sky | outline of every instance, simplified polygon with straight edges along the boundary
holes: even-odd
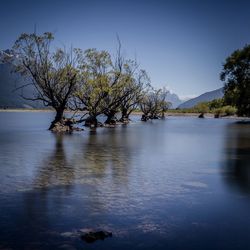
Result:
[[[77,47],[84,49],[91,48],[96,48],[100,50],[107,50],[114,54],[117,46],[116,36],[118,35],[122,43],[123,55],[137,60],[142,68],[148,72],[153,86],[157,88],[167,86],[172,92],[177,94],[182,98],[193,97],[212,90],[222,87],[223,83],[218,79],[225,58],[235,50],[242,47],[250,42],[250,0],[216,0],[168,0],[163,1],[121,0],[72,0],[68,1],[64,0],[37,1],[25,0],[0,0],[0,49],[10,48],[19,35],[24,32],[33,32],[35,26],[37,34],[50,31],[55,33],[55,41],[58,46]]]

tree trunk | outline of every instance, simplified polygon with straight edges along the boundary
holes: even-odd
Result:
[[[128,110],[127,109],[123,109],[122,112],[122,118],[128,118]]]
[[[115,125],[116,123],[116,118],[113,116],[115,116],[115,112],[110,112],[107,116],[107,118],[105,122],[105,124]]]
[[[146,122],[149,118],[147,114],[143,114],[141,118],[141,122],[142,121]]]
[[[128,110],[127,109],[123,109],[122,112],[122,116],[119,121],[124,123],[128,123],[129,121],[129,117]]]
[[[84,125],[88,127],[97,127],[98,126],[98,122],[96,116],[94,116],[90,115],[86,120]]]
[[[202,113],[197,117],[200,118],[204,118],[204,113]]]
[[[56,115],[49,128],[49,130],[52,130],[55,126],[56,123],[61,122],[62,122],[63,118],[64,108],[60,108],[56,109]]]

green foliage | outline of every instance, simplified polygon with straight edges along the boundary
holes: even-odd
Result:
[[[80,58],[78,67],[79,69],[79,82],[75,96],[75,108],[78,109],[88,111],[89,115],[95,117],[103,112],[103,100],[105,96],[111,94],[110,82],[112,77],[111,75],[113,70],[112,65],[110,54],[106,51],[98,51],[95,49],[88,49],[83,52],[79,52],[79,58]]]
[[[218,98],[220,99],[215,99],[209,102],[208,103],[209,109],[212,110],[223,107],[224,105],[224,98]]]
[[[122,112],[122,116],[128,118],[129,114],[136,108],[144,90],[149,84],[149,78],[144,70],[139,69],[138,65],[135,61],[123,58],[119,49],[116,56],[113,60],[107,51],[98,51],[95,49],[88,49],[79,53],[80,62],[79,69],[80,81],[75,96],[75,105],[76,109],[84,110],[88,112],[89,116],[95,118],[102,113],[107,116],[108,120],[110,120],[120,111]]]
[[[227,116],[231,116],[236,114],[237,112],[237,108],[233,107],[234,106],[226,105],[228,106],[224,106],[224,111]]]
[[[199,103],[194,107],[194,110],[196,110],[196,112],[201,113],[205,114],[203,113],[208,113],[210,109],[209,108],[209,103],[203,102]]]
[[[64,110],[70,108],[76,111],[85,111],[89,116],[88,123],[94,122],[97,127],[97,115],[104,114],[107,118],[107,123],[110,123],[118,112],[122,112],[122,119],[128,119],[131,112],[140,106],[144,112],[153,117],[163,116],[165,111],[172,105],[166,99],[168,91],[164,89],[153,90],[150,84],[150,80],[145,70],[140,69],[138,63],[134,60],[124,58],[121,54],[121,46],[120,41],[115,57],[111,57],[110,53],[104,50],[88,49],[84,51],[80,49],[72,49],[68,52],[64,49],[60,48],[56,49],[51,49],[51,44],[54,39],[53,33],[47,32],[41,35],[22,33],[13,46],[13,53],[19,57],[12,62],[16,72],[18,72],[29,79],[35,91],[33,97],[27,97],[31,100],[40,100],[47,106],[53,107],[56,111],[56,117],[52,124],[54,127],[56,122],[62,121]],[[25,84],[22,88],[26,88]]]
[[[225,104],[224,98],[219,98],[221,99],[217,99],[207,102],[203,102],[199,103],[195,106],[193,108],[187,109],[176,110],[177,112],[182,113],[211,113],[215,115],[217,117],[224,116],[228,116],[235,115],[237,112],[237,108],[229,105],[225,105],[224,102]]]
[[[238,115],[245,116],[250,116],[250,45],[246,45],[244,48],[234,51],[226,60],[223,66],[223,69],[221,73],[221,80],[224,81],[225,87],[224,85],[225,95],[225,103],[228,105],[236,106]]]
[[[232,116],[236,114],[237,113],[237,109],[236,108],[229,105],[225,106],[219,108],[217,108],[212,112],[214,113],[216,117],[225,116]]]
[[[145,119],[150,118],[154,119],[160,117],[160,116],[163,117],[165,112],[168,110],[171,105],[171,103],[166,100],[167,94],[168,94],[168,90],[164,88],[160,89],[152,89],[149,91],[144,93],[144,95],[140,102],[140,108],[144,115]]]
[[[51,49],[51,43],[54,39],[53,34],[48,32],[41,35],[38,35],[34,33],[30,34],[22,33],[16,41],[12,49],[13,53],[18,56],[12,63],[15,71],[20,73],[26,77],[30,83],[21,87],[24,88],[28,85],[32,85],[35,90],[34,96],[28,97],[22,96],[26,99],[43,101],[44,105],[53,107],[57,111],[57,115],[56,119],[59,120],[62,118],[63,112],[67,106],[68,102],[75,90],[78,78],[78,71],[75,67],[75,52],[73,51],[68,52],[60,48],[53,51]]]

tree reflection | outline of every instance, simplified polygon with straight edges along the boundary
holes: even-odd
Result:
[[[41,165],[38,169],[38,173],[36,177],[33,185],[37,188],[42,188],[47,187],[51,185],[68,185],[72,183],[75,177],[74,168],[71,163],[67,158],[63,142],[65,137],[70,135],[57,134],[53,134],[55,141],[55,145],[53,151],[46,154]]]
[[[129,134],[126,133],[126,129],[122,128],[118,129],[105,129],[99,132],[95,132],[91,131],[88,137],[83,141],[82,146],[83,153],[80,157],[84,167],[87,172],[89,177],[100,181],[105,181],[105,183],[108,181],[113,181],[113,183],[125,184],[128,180],[128,172],[130,168],[131,162],[131,148]]]
[[[250,193],[250,132],[249,134],[250,129],[250,125],[248,124],[235,123],[227,126],[226,140],[225,147],[225,153],[226,157],[224,173],[226,182],[231,186],[236,187],[242,191]]]

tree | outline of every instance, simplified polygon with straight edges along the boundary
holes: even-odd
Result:
[[[165,111],[170,107],[171,103],[166,100],[167,95],[169,92],[164,88],[162,89],[157,89],[159,90],[153,89],[148,92],[146,92],[140,103],[140,107],[143,114],[141,119],[142,121],[146,121],[149,119],[154,119],[163,118],[164,116]]]
[[[109,95],[104,98],[104,104],[105,106],[104,113],[107,117],[105,123],[108,124],[112,123],[112,124],[116,123],[116,119],[115,115],[121,110],[122,116],[120,119],[121,122],[129,122],[129,116],[139,103],[139,102],[142,97],[142,93],[144,89],[148,87],[149,83],[149,78],[144,70],[139,70],[137,62],[132,60],[126,60],[118,54],[114,65],[119,65],[119,67],[115,66],[114,68],[114,72],[119,72],[119,77],[117,80],[116,84],[111,86]],[[116,63],[120,61],[120,64]]]
[[[128,73],[128,68],[130,64],[130,61],[125,59],[121,54],[121,44],[119,38],[118,39],[118,49],[117,49],[115,57],[111,61],[111,65],[112,69],[109,74],[109,89],[108,93],[103,99],[103,114],[107,117],[105,123],[106,124],[115,124],[117,119],[116,119],[115,115],[119,112],[122,101],[126,98],[129,94],[130,93],[126,87],[130,83],[131,79],[131,75],[129,74]]]
[[[149,79],[145,71],[139,69],[136,61],[130,60],[126,60],[121,54],[121,46],[119,42],[119,46],[116,52],[115,58],[112,58],[110,54],[106,51],[98,51],[95,49],[88,49],[81,53],[80,66],[79,65],[80,79],[76,93],[74,103],[75,109],[86,111],[88,115],[87,119],[85,119],[85,125],[96,127],[99,123],[97,119],[98,115],[103,114],[107,117],[105,123],[108,124],[113,124],[117,122],[115,116],[120,110],[122,113],[122,117],[120,121],[126,122],[130,114],[135,108],[142,96],[142,91],[149,83]]]
[[[223,66],[223,69],[220,76],[221,80],[224,81],[225,101],[226,104],[231,105],[236,107],[238,115],[243,116],[250,116],[250,45],[246,45],[244,48],[234,51],[226,60]]]
[[[207,102],[201,102],[197,104],[197,106],[196,104],[194,108],[196,112],[200,113],[201,114],[197,117],[202,118],[204,118],[205,113],[208,113],[209,111],[209,103]]]
[[[77,62],[77,50],[72,49],[69,53],[62,49],[57,49],[52,52],[51,47],[51,43],[54,39],[53,34],[48,32],[41,35],[38,35],[34,33],[30,34],[23,33],[16,41],[12,49],[13,52],[16,58],[13,62],[14,67],[16,72],[18,72],[25,76],[29,82],[21,87],[22,89],[31,84],[35,90],[34,96],[30,97],[23,95],[23,98],[34,101],[42,101],[45,105],[53,108],[56,112],[56,116],[49,129],[53,129],[58,122],[63,124],[63,115],[70,99],[74,93],[78,78],[78,72],[75,66]]]
[[[143,113],[141,119],[142,121],[146,121],[149,120],[149,114],[151,110],[152,104],[153,106],[150,92],[144,92],[144,94],[141,100],[140,101],[140,109],[142,112]]]
[[[110,73],[112,70],[112,64],[110,54],[106,51],[98,51],[95,49],[86,49],[82,54],[80,62],[80,79],[77,90],[75,94],[75,107],[79,110],[86,111],[88,115],[87,119],[85,121],[85,126],[92,126],[97,127],[98,123],[97,118],[98,115],[103,114],[104,110],[104,99],[110,92],[110,84],[109,86],[110,78]]]
[[[162,88],[161,90],[160,88],[159,97],[159,111],[157,112],[161,113],[161,118],[164,118],[165,116],[165,112],[171,107],[172,103],[166,100],[167,98],[167,96],[169,92],[166,88]]]
[[[80,71],[80,83],[75,96],[75,103],[76,109],[85,110],[90,115],[86,120],[85,125],[90,126],[97,126],[98,123],[97,118],[98,115],[103,114],[108,117],[105,123],[111,123],[114,116],[118,111],[122,98],[123,76],[122,72],[124,63],[124,60],[120,53],[121,47],[119,40],[118,39],[119,45],[114,61],[107,51],[98,51],[95,49],[89,49],[84,52],[81,60]]]
[[[123,122],[128,122],[130,114],[138,107],[143,98],[144,94],[150,86],[150,80],[145,70],[138,70],[138,66],[135,62],[131,64],[135,66],[131,67],[127,66],[127,77],[128,77],[127,81],[124,85],[124,93],[125,97],[121,102],[120,106],[122,117],[121,115],[120,121]]]
[[[212,110],[220,108],[224,106],[224,98],[217,98],[219,99],[215,99],[209,102],[208,103],[209,109]]]

